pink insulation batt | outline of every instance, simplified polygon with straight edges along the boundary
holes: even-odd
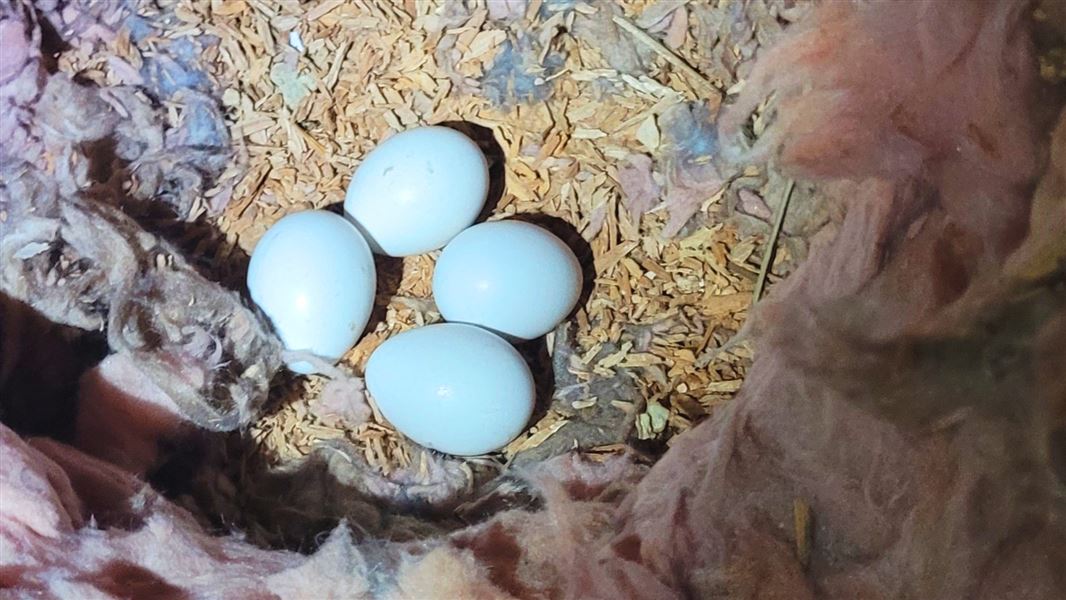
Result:
[[[742,390],[732,403],[678,439],[649,471],[620,458],[601,462],[565,455],[521,474],[544,498],[540,510],[512,509],[450,534],[405,543],[358,539],[344,522],[311,554],[258,548],[237,535],[209,534],[194,515],[160,495],[139,477],[154,459],[153,440],[183,435],[205,424],[185,418],[189,403],[170,400],[164,378],[123,347],[84,377],[76,446],[0,428],[0,597],[27,598],[782,598],[936,598],[941,599],[1066,598],[1066,141],[1053,96],[1038,83],[1026,2],[825,2],[759,58],[738,100],[724,109],[718,134],[737,162],[770,159],[796,179],[817,183],[843,216],[820,233],[806,263],[755,310],[756,357]],[[0,82],[9,106],[33,104],[12,84],[39,51],[18,16],[1,20]],[[773,93],[775,112],[758,144],[748,148],[741,134],[752,111]],[[183,347],[183,367],[219,358]],[[4,134],[28,152],[44,141]],[[256,403],[248,400],[229,421],[244,421]],[[0,203],[11,202],[5,178]],[[123,432],[103,442],[99,431]]]

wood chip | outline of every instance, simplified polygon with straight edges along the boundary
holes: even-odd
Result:
[[[504,455],[510,457],[523,451],[537,447],[565,426],[569,421],[557,413],[550,413],[534,426],[529,434],[523,437],[517,439],[503,449]]]
[[[344,4],[345,0],[324,0],[306,12],[304,17],[307,21],[312,22],[316,21],[334,10]]]
[[[702,391],[710,393],[732,393],[739,390],[743,382],[742,380],[729,380],[725,381],[715,381],[709,382],[700,387]]]
[[[660,133],[654,115],[649,115],[641,124],[636,133],[636,137],[648,152],[653,152],[659,147],[660,141]]]

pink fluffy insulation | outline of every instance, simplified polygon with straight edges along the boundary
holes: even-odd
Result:
[[[738,399],[680,439],[646,475],[619,459],[602,463],[565,456],[526,474],[545,498],[542,511],[509,510],[446,537],[402,544],[355,540],[343,523],[312,555],[256,548],[234,535],[209,535],[192,516],[144,485],[127,459],[144,440],[131,431],[112,453],[87,447],[106,461],[50,439],[24,439],[0,425],[0,593],[9,597],[126,598],[1060,598],[1066,596],[1066,392],[1061,373],[1066,354],[1066,125],[1055,126],[1048,93],[1038,88],[1026,3],[941,1],[825,3],[759,59],[742,94],[721,118],[722,139],[736,140],[752,110],[774,92],[775,117],[757,145],[738,151],[739,160],[771,159],[799,179],[816,182],[846,216],[823,232],[807,263],[756,310],[757,357]],[[150,436],[173,434],[172,406],[156,398]],[[83,418],[104,419],[127,406],[122,400]]]

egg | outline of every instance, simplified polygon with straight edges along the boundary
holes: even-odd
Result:
[[[275,331],[287,349],[305,351],[334,363],[355,344],[368,321],[375,297],[376,277],[372,253],[357,229],[342,216],[327,211],[307,211],[284,216],[264,234],[253,250],[247,274],[247,285],[252,300],[270,320]],[[294,361],[288,365],[291,370],[305,374],[312,371],[312,366],[305,361]]]
[[[419,444],[445,453],[465,456],[482,454],[498,450],[522,432],[532,413],[535,394],[533,377],[523,358],[510,343],[496,335],[472,325],[449,323],[440,323],[406,331],[385,341],[370,355],[365,372],[366,387],[381,413],[397,430]]]
[[[343,208],[364,235],[375,253],[398,257],[419,254],[441,248],[453,237],[475,221],[485,202],[489,185],[487,160],[475,142],[458,131],[442,126],[427,126],[406,131],[393,136],[372,150],[358,167],[349,185]]]
[[[513,339],[534,339],[550,331],[566,318],[579,299],[582,283],[582,271],[578,259],[564,242],[543,228],[529,223],[508,220],[483,223],[469,228],[458,235],[444,249],[436,264],[432,284],[433,295],[442,316],[448,321],[476,324]]]

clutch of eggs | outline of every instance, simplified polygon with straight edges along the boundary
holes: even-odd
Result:
[[[483,207],[488,188],[487,161],[475,143],[464,135],[446,127],[422,127],[395,135],[368,154],[353,176],[343,205],[347,219],[326,211],[309,211],[286,216],[268,230],[254,250],[248,272],[248,286],[251,297],[269,319],[287,350],[303,350],[334,363],[353,347],[365,327],[374,304],[376,280],[372,252],[394,256],[408,256],[445,247],[434,270],[433,293],[442,315],[449,323],[426,326],[391,337],[373,352],[366,366],[366,385],[382,414],[402,433],[423,446],[456,455],[477,455],[499,450],[523,430],[533,410],[535,393],[532,375],[522,356],[507,340],[532,340],[550,331],[571,312],[581,292],[582,274],[578,260],[566,244],[539,226],[517,221],[490,222],[470,227]],[[296,360],[287,366],[297,373],[310,373],[312,366]]]

